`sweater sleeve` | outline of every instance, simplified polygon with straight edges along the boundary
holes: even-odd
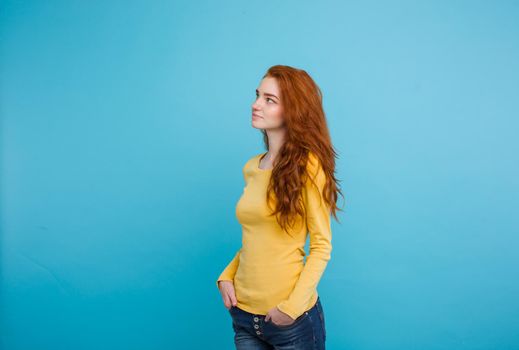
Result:
[[[307,257],[306,262],[295,286],[289,297],[278,304],[277,308],[294,319],[303,314],[311,300],[314,292],[331,256],[332,245],[331,242],[332,235],[331,228],[331,213],[322,196],[323,191],[326,179],[324,172],[319,162],[314,160],[314,165],[309,166],[309,176],[314,178],[315,184],[309,179],[303,190],[303,198],[306,211],[306,218],[308,230],[310,237],[310,252]]]
[[[216,282],[217,289],[219,287],[218,284],[219,281],[224,280],[233,281],[234,279],[235,274],[239,265],[239,259],[241,251],[241,247],[237,252],[234,257],[231,261],[225,268],[218,278]]]

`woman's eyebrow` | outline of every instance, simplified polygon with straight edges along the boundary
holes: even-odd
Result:
[[[268,93],[264,93],[264,95],[269,96],[275,97],[275,98],[279,100],[279,99],[276,95]],[[259,93],[258,89],[256,89],[256,93]]]

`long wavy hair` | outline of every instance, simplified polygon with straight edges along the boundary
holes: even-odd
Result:
[[[336,212],[342,210],[336,205],[339,194],[344,197],[338,185],[340,181],[335,178],[335,160],[337,154],[333,147],[322,103],[322,94],[320,89],[306,71],[284,65],[274,65],[268,69],[263,78],[268,77],[275,78],[279,86],[286,130],[285,140],[276,158],[267,190],[267,204],[272,211],[271,216],[276,215],[278,223],[288,234],[287,227],[292,227],[298,217],[304,215],[304,207],[302,199],[302,191],[308,179],[315,185],[313,178],[314,174],[308,174],[308,159],[315,157],[326,176],[326,183],[322,195],[332,215],[339,222]],[[264,146],[268,151],[268,133],[262,129]],[[275,202],[275,209],[270,205]]]

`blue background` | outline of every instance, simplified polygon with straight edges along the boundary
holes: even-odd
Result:
[[[270,65],[285,64],[305,69],[321,87],[333,142],[339,153],[337,171],[345,197],[340,224],[333,221],[333,256],[318,287],[325,312],[329,349],[519,349],[518,209],[519,3],[515,1],[392,1],[271,1],[2,1],[1,6],[1,274],[1,349],[233,349],[231,321],[214,282],[241,244],[241,231],[233,210],[243,188],[241,168],[248,158],[264,151],[259,131],[251,127],[251,108],[260,79]]]

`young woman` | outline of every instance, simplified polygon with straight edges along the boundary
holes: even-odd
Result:
[[[225,305],[231,314],[236,349],[325,349],[326,332],[323,308],[316,288],[331,256],[331,213],[338,222],[336,214],[338,193],[342,195],[335,177],[335,152],[332,146],[323,108],[321,91],[309,75],[303,70],[281,65],[269,68],[256,91],[256,99],[252,106],[252,126],[261,130],[264,142],[268,151],[251,157],[242,168],[246,185],[236,207],[236,216],[242,227],[242,245],[216,281]],[[304,248],[308,234],[310,238],[310,252],[304,264],[305,252]]]

